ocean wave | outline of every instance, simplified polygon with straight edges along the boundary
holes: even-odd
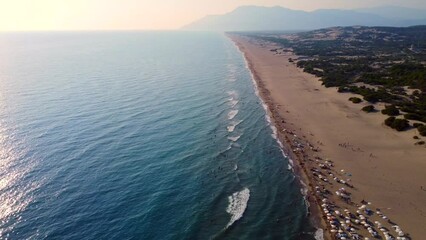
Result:
[[[275,126],[271,125],[270,127],[272,131],[271,137],[272,135],[273,139],[278,140],[278,135],[277,128]]]
[[[245,57],[243,57],[245,65],[245,66],[249,71],[251,78],[252,83],[254,88],[255,94],[258,97],[265,112],[265,118],[272,131],[272,137],[275,139],[279,146],[283,156],[288,159],[289,162],[292,167],[294,166],[294,163],[285,152],[284,150],[284,146],[280,139],[278,137],[278,131],[271,119],[270,115],[269,114],[269,108],[267,104],[265,102],[260,95],[258,84],[255,79],[255,77],[250,67],[245,54],[237,47],[238,51]]]
[[[242,217],[247,207],[248,201],[250,197],[250,191],[248,188],[244,188],[242,191],[233,193],[232,195],[228,197],[229,204],[226,210],[231,216],[231,218],[226,227],[227,228]]]
[[[240,101],[233,99],[235,98],[230,98],[229,100],[231,107],[235,107],[239,102]]]
[[[241,148],[241,145],[235,142],[233,142],[232,145],[233,146],[237,148]]]
[[[317,240],[324,240],[324,233],[323,229],[319,228],[318,228],[315,233],[314,238]]]
[[[303,197],[303,202],[305,203],[306,213],[307,214],[309,214],[309,210],[310,204],[307,198],[308,190],[308,186],[300,179],[299,178],[300,183],[302,186],[300,190]]]
[[[237,115],[239,111],[237,110],[233,110],[229,111],[228,115],[228,119],[231,120]]]
[[[236,97],[238,95],[236,91],[234,90],[229,91],[227,92],[229,96],[234,97]]]
[[[284,146],[283,144],[278,137],[278,129],[275,127],[270,115],[269,114],[269,108],[265,101],[264,101],[260,95],[259,87],[251,68],[250,67],[245,54],[238,48],[244,57],[245,66],[249,71],[251,78],[252,83],[254,88],[255,94],[258,98],[265,112],[265,118],[272,131],[272,136],[276,141],[279,146],[283,156],[288,159],[289,165],[288,167],[292,169],[294,173],[294,163],[292,159],[285,153]],[[302,186],[300,192],[301,190],[307,213],[309,210],[309,203],[306,198],[308,191],[306,184],[301,180],[300,181]],[[293,174],[293,175],[294,180],[297,176]]]
[[[228,137],[228,140],[231,140],[233,142],[239,141],[238,140],[241,136],[242,135],[238,135],[240,136]]]
[[[236,79],[237,67],[233,64],[228,64],[227,67],[229,73],[228,74],[228,81],[233,82],[234,82],[238,79]]]
[[[236,129],[234,128],[239,125],[242,121],[241,119],[240,121],[236,121],[230,122],[232,123],[228,126],[227,127],[228,132],[232,132]]]

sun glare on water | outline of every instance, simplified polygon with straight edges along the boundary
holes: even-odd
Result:
[[[36,183],[27,184],[22,180],[32,168],[31,164],[22,164],[21,160],[22,152],[16,151],[13,146],[10,136],[7,135],[3,122],[0,122],[0,204],[0,239],[6,239],[5,232],[13,229],[16,223],[20,221],[20,213],[26,209],[26,208],[32,200],[31,194],[37,187]],[[14,224],[9,223],[11,219],[15,219]]]

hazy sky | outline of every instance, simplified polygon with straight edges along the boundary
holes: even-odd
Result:
[[[90,30],[97,29],[101,30],[116,29],[175,29],[209,14],[221,14],[231,11],[238,6],[245,5],[281,6],[301,10],[313,10],[323,8],[348,8],[367,7],[383,5],[394,5],[419,8],[426,8],[426,0],[0,0],[0,31],[45,30]]]

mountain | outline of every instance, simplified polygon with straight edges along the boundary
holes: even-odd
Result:
[[[355,25],[374,26],[404,26],[426,24],[426,11],[424,11],[425,19],[417,18],[406,18],[396,17],[392,18],[388,16],[395,8],[390,8],[386,11],[379,8],[373,9],[369,13],[367,9],[353,10],[348,10],[326,9],[309,12],[278,7],[242,6],[229,13],[221,15],[210,15],[187,25],[182,28],[184,30],[200,30],[223,31],[257,31],[280,30],[306,30],[330,27],[335,26],[351,26]],[[417,12],[415,16],[421,16]]]
[[[416,9],[394,6],[383,6],[379,7],[360,9],[355,9],[355,11],[359,12],[368,13],[380,16],[386,18],[390,19],[411,20],[421,20],[426,18],[426,9]]]

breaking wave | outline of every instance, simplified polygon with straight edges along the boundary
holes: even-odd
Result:
[[[229,137],[227,138],[233,142],[239,141],[237,140],[242,136],[240,135],[238,136],[233,137]]]
[[[226,227],[232,226],[231,225],[242,217],[247,207],[247,204],[250,197],[250,191],[248,188],[244,188],[242,191],[233,193],[232,195],[228,197],[229,204],[226,210],[231,216],[231,218]]]
[[[239,125],[242,121],[242,120],[238,121],[235,121],[231,122],[231,124],[227,126],[227,128],[228,132],[232,132],[236,129],[234,128]]]
[[[231,110],[228,114],[228,119],[231,120],[237,115],[239,111],[237,110]]]

